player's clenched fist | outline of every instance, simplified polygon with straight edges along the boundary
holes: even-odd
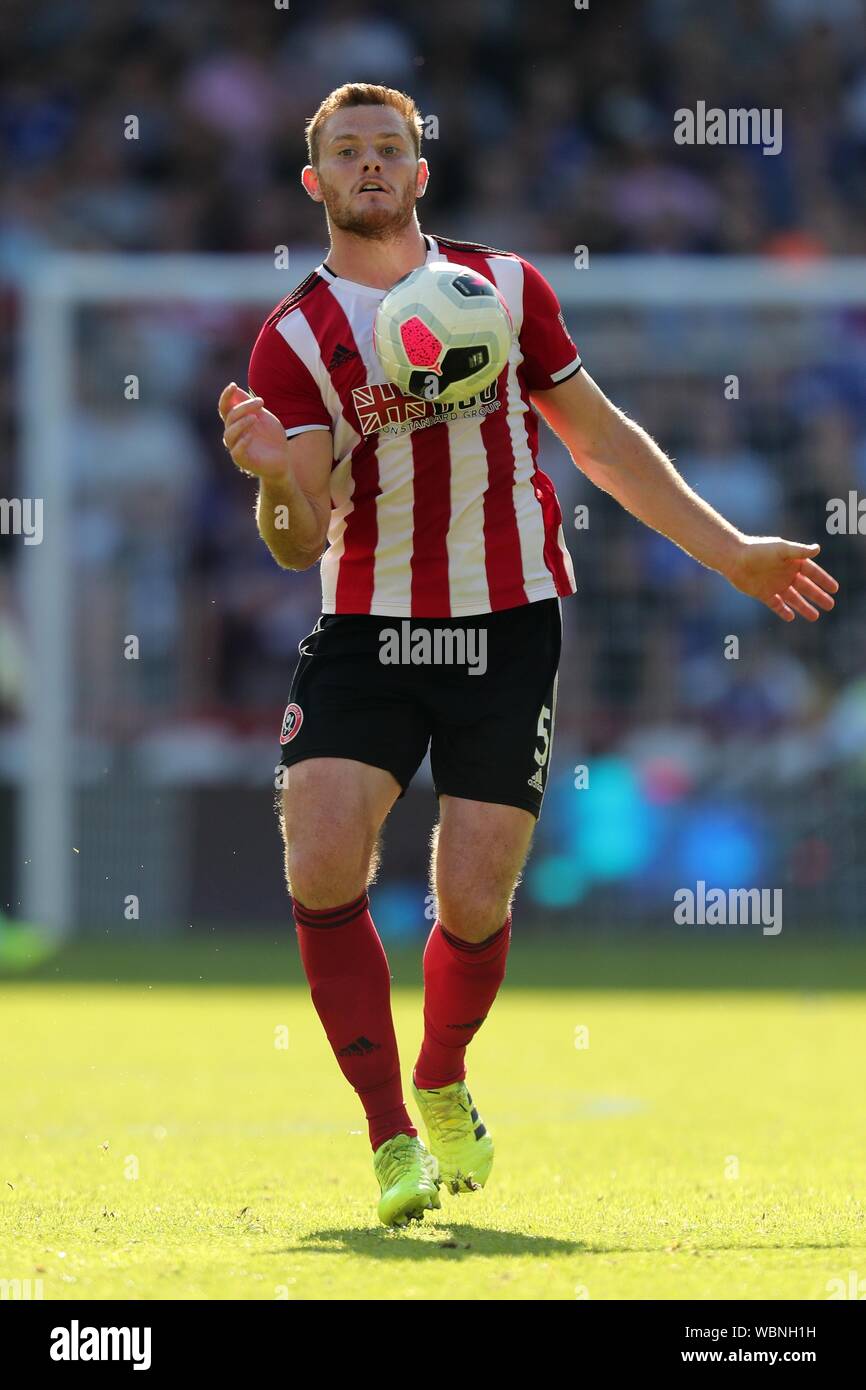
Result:
[[[237,467],[243,471],[268,480],[276,480],[285,476],[289,468],[288,445],[284,429],[278,418],[265,408],[262,398],[252,395],[232,381],[223,391],[219,400],[219,411],[225,426],[223,441]]]

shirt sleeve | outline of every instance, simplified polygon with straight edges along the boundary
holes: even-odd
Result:
[[[529,388],[540,391],[551,389],[579,371],[582,364],[580,354],[568,331],[558,299],[552,287],[542,274],[530,262],[522,261],[524,277],[523,292],[523,321],[519,336],[520,346],[524,357],[523,368]]]
[[[248,371],[248,389],[263,399],[266,407],[281,421],[288,437],[310,430],[332,428],[332,421],[323,401],[320,390],[310,371],[273,324],[265,324],[252,350]]]

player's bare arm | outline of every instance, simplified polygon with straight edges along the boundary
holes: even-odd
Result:
[[[332,462],[332,438],[329,431],[313,430],[287,438],[279,420],[264,407],[264,401],[231,382],[220,395],[219,410],[225,425],[223,441],[238,469],[260,478],[256,517],[259,532],[277,562],[284,568],[294,570],[308,569],[318,561],[325,547],[330,511],[329,481]]]
[[[719,572],[737,589],[761,601],[786,622],[799,615],[811,622],[833,607],[839,583],[813,560],[821,546],[741,533],[690,488],[669,459],[642,428],[616,407],[583,369],[552,390],[534,393],[531,401],[567,447],[576,465],[596,484],[640,520],[670,539],[705,566]]]

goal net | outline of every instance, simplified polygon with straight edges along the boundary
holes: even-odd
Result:
[[[565,643],[548,799],[524,885],[523,913],[540,923],[566,918],[671,923],[671,894],[679,883],[778,885],[786,890],[786,919],[854,927],[862,915],[866,702],[863,548],[857,501],[866,493],[866,266],[857,260],[789,265],[757,260],[537,258],[536,263],[553,285],[588,370],[610,397],[654,434],[696,490],[747,531],[823,542],[822,561],[845,585],[839,608],[821,623],[784,625],[635,521],[587,482],[545,430],[542,463],[557,485],[580,593],[563,604]],[[272,804],[277,730],[300,640],[318,616],[318,574],[287,575],[275,567],[253,532],[253,484],[233,470],[222,447],[216,397],[232,377],[244,384],[250,346],[266,313],[320,258],[294,252],[288,272],[258,258],[64,255],[46,259],[16,289],[20,343],[20,500],[2,578],[0,772],[12,834],[5,864],[7,910],[55,931],[182,932],[193,922],[250,927],[286,917]],[[434,809],[424,777],[389,826],[383,883],[394,931],[413,915],[423,925],[425,837]]]

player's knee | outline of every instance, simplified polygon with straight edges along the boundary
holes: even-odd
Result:
[[[366,831],[359,826],[342,825],[336,816],[330,834],[322,834],[312,825],[284,829],[286,883],[290,895],[312,910],[338,906],[353,901],[363,893],[375,875],[378,862],[376,839],[371,829]]]
[[[285,872],[287,887],[292,896],[311,909],[338,906],[353,900],[363,893],[375,871],[377,859],[376,830],[347,804],[331,801],[327,806],[317,789],[302,787],[299,778],[292,795],[284,797],[281,822],[285,853]]]
[[[466,891],[454,890],[439,891],[439,919],[447,931],[464,940],[475,942],[482,941],[497,931],[503,924],[507,915],[508,907],[501,892],[481,889],[477,885],[467,886]]]
[[[285,860],[286,880],[290,895],[312,910],[338,906],[352,901],[365,891],[370,878],[371,868],[371,847],[355,846],[354,852],[345,846],[338,848],[317,843],[286,844]]]

